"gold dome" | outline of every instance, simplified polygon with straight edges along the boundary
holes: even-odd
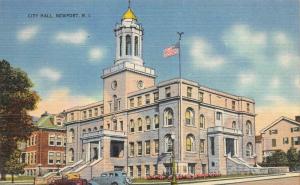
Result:
[[[132,19],[137,20],[137,18],[131,8],[127,8],[129,9],[123,14],[122,19]]]

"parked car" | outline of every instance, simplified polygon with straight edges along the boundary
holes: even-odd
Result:
[[[132,184],[132,180],[129,177],[128,178],[126,173],[121,171],[112,171],[108,172],[106,172],[102,173],[100,176],[94,178],[88,182],[88,185],[127,185]]]
[[[86,179],[74,179],[70,180],[65,178],[63,179],[55,180],[55,181],[49,184],[50,185],[88,185],[88,183]]]

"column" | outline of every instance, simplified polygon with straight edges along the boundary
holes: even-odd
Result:
[[[98,159],[101,159],[101,140],[99,140],[98,147]]]
[[[226,138],[224,136],[223,143],[224,155],[226,156],[227,155],[226,152],[226,147],[227,149],[226,144]]]
[[[90,161],[91,157],[90,154],[91,156],[91,143],[89,142],[87,146],[86,157],[86,162]]]
[[[235,146],[234,144],[235,148],[235,156],[239,157],[238,156],[238,147],[239,149],[238,144],[238,139],[236,139],[234,140],[235,144],[234,142]]]

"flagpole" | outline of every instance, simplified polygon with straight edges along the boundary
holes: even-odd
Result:
[[[180,80],[182,76],[181,73],[181,38],[184,33],[185,32],[177,32],[177,33],[179,37],[178,41],[179,47],[179,52],[178,57],[179,55],[178,59],[179,65],[179,76]]]

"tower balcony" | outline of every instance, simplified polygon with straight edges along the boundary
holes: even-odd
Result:
[[[102,130],[92,132],[84,133],[83,134],[81,138],[84,139],[100,138],[106,136],[106,137],[121,138],[126,138],[127,136],[126,132],[122,131],[119,131],[109,130],[104,129]]]
[[[139,73],[150,75],[154,77],[155,77],[155,70],[151,68],[147,67],[146,67],[129,62],[122,62],[124,63],[117,64],[111,67],[104,69],[103,72],[102,78],[104,78],[111,75],[119,72],[125,70],[127,70]]]
[[[215,126],[217,127],[212,127],[208,128],[208,134],[223,133],[223,134],[236,135],[242,135],[242,131],[240,129],[226,128],[228,127],[219,126]]]

